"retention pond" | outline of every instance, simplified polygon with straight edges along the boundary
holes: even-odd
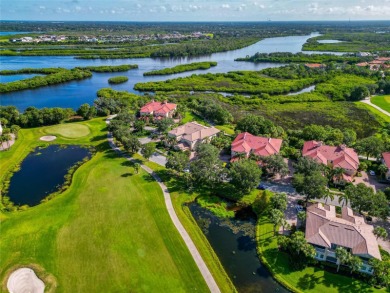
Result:
[[[39,204],[41,200],[57,190],[65,181],[64,177],[70,168],[87,157],[91,156],[90,151],[86,148],[78,146],[66,146],[52,145],[45,148],[37,148],[25,158],[21,164],[20,168],[11,178],[9,189],[7,194],[12,202],[18,205],[26,205],[33,206]]]
[[[239,219],[227,220],[218,218],[210,212],[193,202],[189,207],[193,216],[204,233],[208,240],[235,286],[240,293],[265,293],[276,292],[287,293],[288,291],[273,279],[266,267],[262,265],[256,252],[255,229],[256,220],[249,215],[239,216]]]

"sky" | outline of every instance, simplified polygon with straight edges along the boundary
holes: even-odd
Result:
[[[301,0],[167,0],[0,0],[0,20],[42,20],[59,21],[73,20],[138,21],[264,21],[269,20],[277,21],[302,20],[390,20],[390,0],[321,0],[315,1]]]

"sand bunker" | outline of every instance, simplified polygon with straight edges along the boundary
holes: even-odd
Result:
[[[54,141],[56,138],[56,136],[47,135],[49,136],[44,136],[40,137],[40,140],[43,141]]]
[[[43,282],[38,278],[33,270],[29,268],[20,268],[12,273],[9,278],[7,283],[7,287],[10,293],[43,293],[45,286]]]

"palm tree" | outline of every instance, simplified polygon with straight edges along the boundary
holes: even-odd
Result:
[[[386,240],[386,239],[388,235],[387,231],[383,227],[377,226],[378,227],[374,228],[373,232],[377,239],[380,238],[384,239],[382,240]]]
[[[344,193],[339,195],[339,198],[338,201],[340,205],[342,202],[342,206],[348,206],[350,202],[350,194],[345,192]]]
[[[337,271],[338,273],[341,264],[345,264],[349,263],[350,259],[351,259],[351,255],[345,248],[341,247],[337,247],[335,251],[337,259],[338,259],[338,264]]]
[[[139,173],[140,165],[139,163],[135,163],[134,166],[135,173],[138,174]]]
[[[329,191],[328,190],[324,196],[325,200],[325,204],[327,204],[327,201],[329,198],[332,202],[334,199],[334,194]]]
[[[276,228],[277,226],[281,226],[283,227],[283,231],[284,233],[284,228],[286,224],[286,221],[284,217],[284,213],[281,211],[277,209],[272,209],[270,213],[270,219],[271,221],[274,225],[274,234],[276,234]]]
[[[378,166],[378,171],[381,177],[382,179],[388,171],[388,167],[384,164],[382,164]]]
[[[331,173],[332,175],[333,182],[338,185],[343,178],[344,173],[344,169],[343,169],[339,167],[335,167],[337,168],[333,169]]]
[[[351,269],[351,274],[355,271],[359,271],[361,268],[363,264],[363,261],[357,256],[352,256],[349,261],[349,265]]]

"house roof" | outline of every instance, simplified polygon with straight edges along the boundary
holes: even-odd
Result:
[[[390,169],[390,152],[386,152],[382,153],[382,156],[386,166]]]
[[[357,153],[351,148],[346,147],[345,145],[335,146],[331,146],[325,145],[321,142],[312,140],[305,142],[303,147],[302,154],[304,156],[308,156],[320,163],[327,164],[329,160],[334,168],[339,167],[345,169],[350,169],[357,170],[359,165],[359,161]]]
[[[262,156],[268,156],[273,155],[279,153],[282,143],[282,139],[271,138],[255,136],[247,132],[243,132],[238,135],[232,143],[231,148],[232,151],[238,153],[246,153],[247,155],[251,152],[257,155]]]
[[[140,112],[143,113],[148,113],[165,114],[170,112],[171,111],[176,109],[177,105],[176,104],[165,102],[167,101],[161,102],[152,100],[152,101],[146,104],[141,108]]]
[[[305,66],[311,68],[321,68],[326,66],[320,63],[306,63]]]
[[[353,211],[346,206],[342,208],[342,213],[341,218],[336,216],[335,206],[332,206],[319,203],[316,203],[308,207],[307,211],[305,236],[308,243],[321,246],[328,248],[333,244],[351,249],[352,254],[363,256],[370,256],[374,258],[381,259],[381,257],[377,241],[373,233],[373,226],[366,224],[362,217],[353,215]]]
[[[173,129],[168,134],[173,135],[177,137],[180,136],[184,139],[191,142],[201,139],[203,139],[216,134],[220,132],[221,131],[214,127],[207,127],[199,124],[195,122],[189,122],[185,124]]]

